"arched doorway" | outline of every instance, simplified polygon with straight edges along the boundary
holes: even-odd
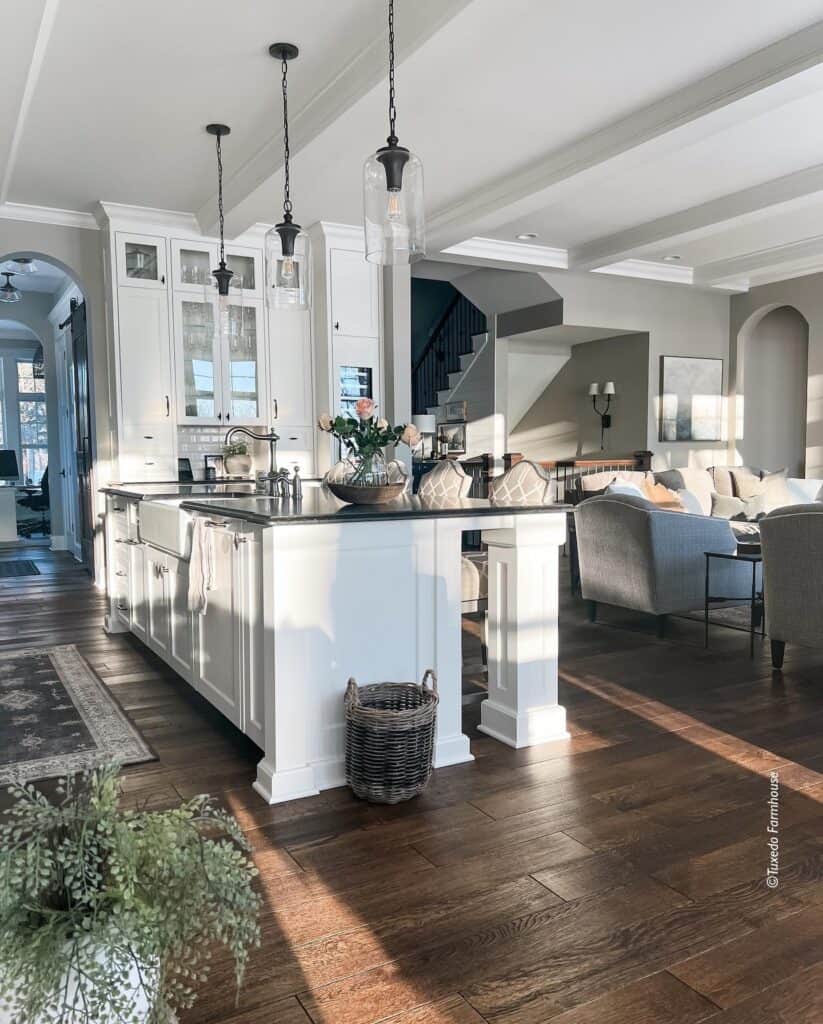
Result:
[[[14,451],[19,469],[18,490],[29,489],[26,499],[18,495],[18,533],[21,540],[47,535],[54,550],[68,550],[92,569],[92,525],[90,469],[92,464],[89,389],[89,370],[84,294],[74,273],[59,260],[39,252],[12,252],[0,257],[0,269],[20,296],[14,301],[0,302],[0,316],[8,326],[6,334],[26,332],[37,341],[26,358],[5,355],[3,374],[7,381],[2,409],[6,450]],[[30,500],[39,519],[31,522],[20,509]],[[32,374],[32,359],[43,362],[39,374]]]
[[[756,312],[745,322],[738,335],[737,356],[736,434],[738,451],[745,464],[772,470],[786,468],[789,476],[804,476],[806,466],[809,321],[794,307],[787,305],[770,305]]]

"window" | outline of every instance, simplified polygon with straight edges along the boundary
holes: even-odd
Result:
[[[18,396],[18,409],[22,463],[21,470],[24,480],[39,484],[46,469],[48,461],[47,408],[44,378],[34,376],[31,360],[17,360]]]

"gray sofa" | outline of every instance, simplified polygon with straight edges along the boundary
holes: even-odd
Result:
[[[574,511],[582,597],[589,603],[589,616],[594,622],[598,604],[613,605],[656,616],[659,636],[664,634],[666,617],[671,613],[699,610],[705,605],[705,551],[732,553],[737,550],[737,541],[728,520],[661,510],[646,500],[628,495],[607,494],[590,498],[578,505]],[[749,602],[751,593],[751,565],[718,559],[712,566],[712,592],[742,603]]]
[[[785,507],[771,513],[761,520],[761,537],[764,566],[765,597],[773,665],[777,668],[782,667],[786,643],[817,647],[823,646],[823,502]]]

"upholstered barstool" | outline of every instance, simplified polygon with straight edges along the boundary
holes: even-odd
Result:
[[[503,505],[545,505],[553,503],[551,478],[537,465],[529,460],[521,460],[501,476],[489,481],[489,499],[491,503]]]

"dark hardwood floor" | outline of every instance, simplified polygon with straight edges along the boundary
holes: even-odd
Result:
[[[425,795],[395,808],[363,805],[342,789],[268,808],[249,789],[258,752],[135,639],[102,632],[103,598],[68,557],[35,550],[40,577],[0,581],[0,645],[5,648],[74,642],[113,691],[159,755],[159,761],[125,770],[126,799],[160,806],[196,792],[211,791],[240,818],[254,847],[265,904],[263,946],[254,956],[238,1007],[228,964],[219,961],[195,1009],[182,1022],[249,1024],[543,1024],[821,1024],[823,1004],[823,652],[788,649],[783,675],[773,674],[761,641],[751,662],[745,634],[717,628],[706,653],[700,623],[673,619],[667,640],[656,640],[652,621],[607,609],[597,626],[587,623],[583,607],[562,591],[561,700],[567,706],[572,739],[516,752],[476,733],[477,702],[465,706],[476,762],[436,772]],[[776,769],[780,779],[780,873],[778,889],[766,888],[769,772]]]

